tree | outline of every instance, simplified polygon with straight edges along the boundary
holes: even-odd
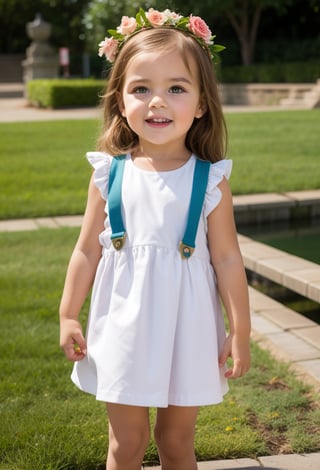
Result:
[[[235,32],[240,44],[243,65],[249,65],[253,62],[256,42],[259,27],[262,14],[267,8],[271,8],[282,14],[286,13],[287,7],[294,3],[294,0],[210,0],[211,11],[214,11],[218,15],[223,15],[227,18]]]

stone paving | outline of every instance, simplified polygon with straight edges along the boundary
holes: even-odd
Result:
[[[311,384],[320,392],[320,326],[250,287],[250,299],[253,330],[253,339],[280,359],[289,362],[302,379]],[[278,257],[278,251],[264,246],[266,251],[255,241],[239,235],[239,240],[245,263],[248,268],[254,265],[264,266],[264,272],[281,280],[291,288],[302,289],[304,293],[315,296],[319,303],[320,266],[313,263],[294,268],[293,259],[281,260],[283,253]],[[37,120],[99,118],[101,110],[89,108],[72,110],[41,110],[27,107],[25,99],[19,95],[24,87],[20,84],[0,84],[0,122],[8,122]],[[260,457],[256,459],[239,459],[202,462],[197,463],[199,470],[246,470],[263,468],[267,470],[320,470],[320,452],[303,455],[293,454]],[[308,202],[315,214],[319,216],[320,191],[305,191],[284,194],[240,196],[234,198],[235,207],[238,213],[257,214],[258,208],[269,211],[270,217],[274,217],[274,207],[282,203],[282,209],[287,212],[295,205]],[[15,231],[36,230],[40,228],[80,227],[82,216],[63,216],[61,217],[0,221],[0,231]],[[229,107],[226,111],[241,112],[280,109],[275,108]],[[146,469],[159,470],[161,467],[145,467]],[[12,92],[12,97],[7,96]]]
[[[320,453],[313,453],[307,454],[300,455],[294,454],[271,456],[260,457],[256,459],[251,459],[247,458],[241,459],[226,460],[203,462],[198,462],[198,470],[231,470],[235,469],[240,470],[260,470],[262,467],[265,470],[320,470]],[[160,465],[155,467],[145,467],[145,470],[161,470]]]

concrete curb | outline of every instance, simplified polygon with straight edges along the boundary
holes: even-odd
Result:
[[[203,462],[198,462],[198,470],[232,470],[236,469],[241,470],[257,470],[263,468],[267,470],[319,470],[320,457],[320,453],[313,453],[309,454],[291,454],[272,456],[259,457],[255,460],[246,458],[242,459],[226,460]],[[160,465],[155,467],[144,467],[144,470],[161,470]]]

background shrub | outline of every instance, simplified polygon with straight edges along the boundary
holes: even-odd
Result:
[[[235,66],[225,67],[221,66],[218,75],[221,82],[226,83],[315,83],[320,76],[320,60],[316,61],[302,62],[267,64],[256,64],[248,66]]]
[[[105,80],[85,79],[38,79],[36,80],[32,80],[27,83],[27,98],[30,103],[37,106],[53,108],[96,106],[99,102],[105,86]]]

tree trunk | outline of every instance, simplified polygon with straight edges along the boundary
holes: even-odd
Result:
[[[250,22],[249,4],[248,0],[242,0],[242,6],[241,10],[238,15],[229,11],[226,11],[226,15],[234,29],[237,35],[241,47],[241,51],[242,61],[243,65],[250,65],[253,61],[258,28],[261,16],[262,9],[262,5],[260,4],[257,5],[253,13],[251,21]]]

